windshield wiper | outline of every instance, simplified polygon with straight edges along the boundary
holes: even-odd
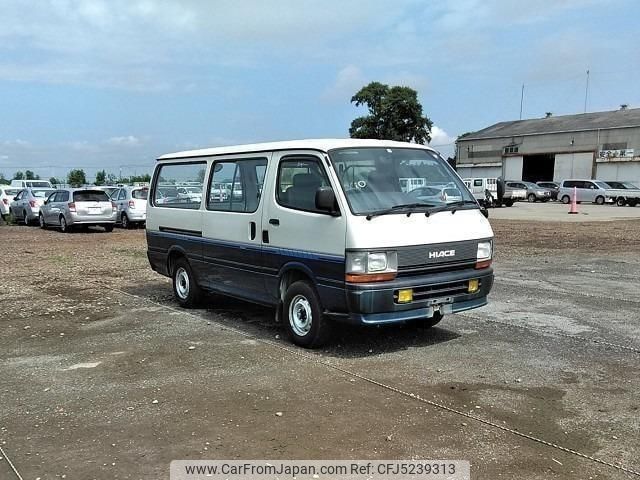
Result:
[[[480,208],[476,201],[468,200],[464,200],[460,201],[457,201],[449,203],[448,204],[429,209],[425,212],[425,216],[428,217],[432,214],[450,210],[454,214],[461,207],[467,205],[473,205],[477,208]]]
[[[428,208],[434,207],[434,205],[429,203],[415,202],[417,203],[398,204],[386,209],[375,211],[367,214],[366,219],[370,221],[373,217],[394,213],[401,210],[410,210],[406,213],[408,217],[414,209],[423,207]]]

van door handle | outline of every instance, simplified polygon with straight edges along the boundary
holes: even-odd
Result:
[[[250,239],[253,240],[255,239],[256,235],[256,223],[252,221],[248,224],[250,225]]]
[[[270,218],[272,219],[269,219],[269,224],[276,226],[278,226],[280,223],[279,219],[274,218]]]

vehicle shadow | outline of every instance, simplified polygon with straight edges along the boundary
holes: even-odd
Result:
[[[371,326],[363,326],[333,323],[332,336],[328,343],[318,351],[321,355],[338,358],[353,358],[366,357],[410,349],[427,347],[455,340],[461,336],[458,332],[446,329],[446,316],[442,325],[431,328],[423,328],[417,323],[403,323],[391,325]],[[208,320],[217,322],[264,340],[288,342],[285,326],[275,322],[275,312],[273,308],[257,305],[230,297],[212,294],[206,294],[201,307],[190,311]],[[127,292],[168,306],[177,307],[170,284],[134,285],[126,289]],[[292,343],[291,348],[296,348]]]

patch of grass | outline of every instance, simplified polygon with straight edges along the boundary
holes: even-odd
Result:
[[[146,252],[145,250],[141,250],[130,248],[112,248],[112,251],[115,253],[133,257],[136,258],[146,258]]]

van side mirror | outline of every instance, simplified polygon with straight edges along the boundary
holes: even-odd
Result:
[[[331,215],[338,216],[339,212],[337,205],[335,194],[331,187],[320,187],[316,190],[315,199],[315,205],[316,209],[321,211],[330,213]]]
[[[43,203],[43,205],[47,205],[47,200],[45,199]]]
[[[483,216],[488,219],[489,217],[489,211],[486,206],[482,206],[480,209]]]

